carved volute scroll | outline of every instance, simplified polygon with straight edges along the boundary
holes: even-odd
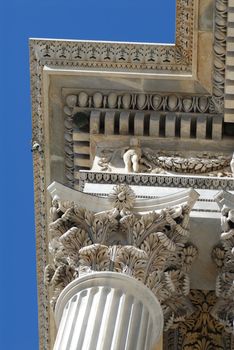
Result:
[[[65,201],[54,197],[51,209],[51,221],[49,228],[51,263],[45,268],[45,283],[51,286],[51,303],[53,307],[61,291],[73,280],[77,277],[95,271],[113,271],[123,273],[133,277],[140,281],[150,288],[157,297],[162,306],[164,314],[165,329],[176,327],[180,321],[193,312],[193,307],[187,296],[190,291],[190,284],[188,273],[191,265],[197,254],[197,249],[188,242],[189,234],[188,226],[189,222],[189,214],[197,194],[192,190],[186,203],[154,211],[143,213],[137,211],[137,202],[133,190],[125,185],[116,185],[108,196],[109,210],[94,212],[85,208],[85,203],[81,206],[73,202]],[[103,197],[98,199],[104,201]]]
[[[227,332],[234,334],[234,195],[224,191],[221,191],[215,198],[221,210],[221,225],[222,231],[220,239],[221,239],[220,244],[213,249],[213,258],[219,271],[216,283],[216,293],[218,300],[212,310],[212,316],[222,324]]]

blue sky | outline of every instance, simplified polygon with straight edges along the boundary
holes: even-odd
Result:
[[[39,0],[10,0],[0,2],[0,38],[1,42],[0,63],[1,128],[0,148],[1,164],[1,189],[0,210],[2,221],[1,227],[0,260],[0,271],[1,275],[0,284],[0,349],[5,350],[38,350],[37,307],[36,282],[35,241],[33,202],[33,178],[31,146],[31,120],[28,42],[28,37],[51,38],[109,40],[151,42],[174,42],[175,28],[175,0],[120,0],[116,1],[106,0]]]

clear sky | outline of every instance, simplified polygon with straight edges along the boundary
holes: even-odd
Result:
[[[33,205],[33,179],[31,145],[31,123],[28,37],[50,38],[108,40],[173,43],[175,34],[175,0],[120,0],[116,1],[108,0],[9,0],[0,2],[0,72],[1,124],[0,152],[1,158],[1,185],[0,210],[2,223],[0,229],[0,350],[38,350],[37,307],[36,281],[35,238]]]

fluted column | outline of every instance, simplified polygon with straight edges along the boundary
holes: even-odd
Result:
[[[162,332],[163,322],[163,316],[160,304],[152,292],[144,285],[133,278],[120,273],[112,272],[95,272],[78,278],[69,284],[62,292],[57,301],[55,312],[55,317],[58,329],[54,350],[151,350],[159,340]]]

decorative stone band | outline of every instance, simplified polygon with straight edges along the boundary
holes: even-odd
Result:
[[[161,307],[154,294],[144,285],[131,277],[115,272],[100,272],[89,274],[79,278],[70,283],[61,293],[57,302],[55,312],[55,317],[58,330],[56,341],[54,346],[54,350],[91,350],[95,349],[102,350],[118,350],[122,349],[129,350],[151,350],[158,343],[163,327],[163,315]]]
[[[213,215],[213,213],[219,217],[219,208],[214,198],[214,197],[220,190],[225,189],[230,191],[234,191],[234,183],[233,178],[221,177],[220,178],[216,177],[180,175],[171,175],[131,173],[127,174],[89,171],[80,171],[80,180],[77,188],[83,191],[101,196],[105,196],[110,187],[114,184],[121,183],[126,183],[129,185],[134,187],[138,196],[143,196],[147,202],[150,197],[161,197],[160,200],[165,200],[171,196],[180,196],[188,190],[191,196],[190,188],[195,188],[200,197],[193,198],[196,202],[192,210],[203,217],[205,215]],[[168,197],[164,195],[167,193]],[[102,183],[103,187],[100,186]]]
[[[223,32],[223,37],[226,33],[226,59],[225,64],[226,62],[225,76],[226,80],[225,87],[225,100],[224,104],[225,110],[225,122],[233,123],[234,121],[233,111],[234,107],[234,100],[233,85],[234,81],[233,72],[233,60],[234,48],[233,43],[234,31],[233,27],[234,23],[234,0],[228,0],[227,16],[227,28],[226,32],[227,33]],[[220,52],[219,56],[224,58],[225,60],[225,56]],[[224,41],[224,36],[221,40]]]
[[[210,114],[204,113],[198,116],[191,113],[169,112],[152,111],[148,112],[144,111],[136,111],[126,110],[128,111],[114,110],[110,111],[99,109],[92,109],[87,112],[89,116],[90,124],[90,134],[121,135],[127,135],[132,134],[135,136],[149,136],[153,138],[171,138],[176,137],[182,139],[216,140],[220,140],[222,136],[223,118],[221,114]],[[78,137],[77,133],[80,130],[74,130],[74,140]],[[79,121],[79,112],[77,118]]]
[[[162,94],[158,93],[152,94],[139,93],[135,92],[130,93],[126,91],[121,92],[117,91],[95,90],[81,90],[75,95],[67,95],[66,100],[66,104],[64,107],[65,114],[69,116],[73,115],[85,109],[92,109],[90,108],[99,109],[124,110],[127,112],[130,110],[141,111],[145,110],[169,112],[192,113],[200,114],[209,113],[217,113],[213,104],[212,97],[210,96],[188,96],[176,94]]]
[[[97,41],[47,40],[31,40],[32,50],[37,59],[45,65],[53,66],[58,65],[62,67],[79,67],[91,69],[97,69],[131,71],[137,71],[142,70],[145,72],[165,71],[164,72],[172,71],[174,72],[191,73],[194,35],[194,21],[196,14],[195,6],[196,1],[192,0],[177,0],[176,13],[177,20],[176,27],[176,45],[169,44],[165,45],[152,44],[117,42]]]
[[[234,191],[234,183],[233,178],[226,178],[199,176],[179,175],[163,175],[159,174],[155,175],[151,174],[134,174],[136,173],[122,174],[101,172],[97,172],[81,170],[80,173],[80,189],[82,190],[86,182],[93,183],[104,184],[108,184],[127,183],[128,185],[143,186],[165,187],[188,188],[219,190],[225,189],[230,191]]]
[[[175,137],[185,140],[208,140],[213,141],[222,139],[223,121],[223,113],[214,102],[213,97],[203,96],[180,96],[175,94],[165,95],[157,93],[153,94],[134,93],[114,91],[81,91],[77,94],[67,95],[64,108],[65,118],[64,140],[65,144],[65,173],[68,185],[73,187],[74,182],[74,178],[79,178],[78,169],[91,169],[90,140],[93,135],[115,135],[125,136],[131,134],[140,137],[145,137],[155,139],[161,138],[166,139]]]
[[[213,77],[213,94],[212,99],[217,108],[223,111],[224,103],[225,87],[226,83],[230,87],[229,81],[230,77],[229,69],[227,69],[227,62],[230,62],[231,56],[226,50],[229,51],[227,47],[227,29],[229,33],[232,29],[232,25],[228,23],[227,19],[230,8],[228,3],[231,0],[215,0],[215,21],[213,49],[214,56]],[[228,116],[225,110],[225,121],[228,121]],[[230,100],[229,96],[225,96],[225,101],[226,99]]]
[[[216,283],[216,293],[218,300],[212,310],[212,314],[215,319],[224,326],[227,332],[234,334],[234,195],[225,191],[221,191],[215,198],[221,210],[221,227],[223,231],[221,234],[221,239],[220,244],[213,249],[212,255],[219,271]]]

